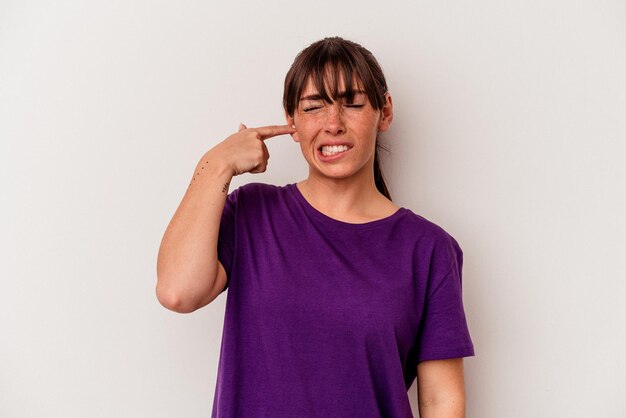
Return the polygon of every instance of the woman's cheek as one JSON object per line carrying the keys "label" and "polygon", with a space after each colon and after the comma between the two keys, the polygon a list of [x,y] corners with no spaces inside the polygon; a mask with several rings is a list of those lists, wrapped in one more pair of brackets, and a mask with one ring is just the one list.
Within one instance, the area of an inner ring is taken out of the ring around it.
{"label": "woman's cheek", "polygon": [[306,121],[301,120],[299,124],[296,124],[296,128],[299,134],[301,141],[307,141],[312,139],[316,134],[319,130],[322,125],[319,120],[312,120],[308,117]]}

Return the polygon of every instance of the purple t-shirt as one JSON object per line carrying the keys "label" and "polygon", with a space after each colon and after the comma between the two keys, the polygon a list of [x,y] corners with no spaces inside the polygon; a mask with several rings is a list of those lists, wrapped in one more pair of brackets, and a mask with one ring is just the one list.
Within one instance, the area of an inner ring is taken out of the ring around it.
{"label": "purple t-shirt", "polygon": [[281,187],[255,183],[239,187],[228,196],[222,216],[218,247],[219,259],[228,275],[226,311],[212,417],[412,417],[407,391],[415,380],[417,363],[424,360],[455,358],[475,355],[462,304],[461,276],[463,256],[458,243],[442,228],[405,208],[386,218],[362,224],[353,224],[335,220],[318,211],[307,202],[294,183]]}

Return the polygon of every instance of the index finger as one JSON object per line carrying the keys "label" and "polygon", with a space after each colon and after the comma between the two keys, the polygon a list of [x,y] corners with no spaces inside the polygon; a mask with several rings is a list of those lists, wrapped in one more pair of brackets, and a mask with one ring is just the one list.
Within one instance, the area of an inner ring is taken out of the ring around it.
{"label": "index finger", "polygon": [[295,127],[288,125],[271,125],[269,126],[265,126],[251,129],[256,132],[260,135],[262,140],[265,140],[272,137],[282,135],[295,133],[296,131]]}

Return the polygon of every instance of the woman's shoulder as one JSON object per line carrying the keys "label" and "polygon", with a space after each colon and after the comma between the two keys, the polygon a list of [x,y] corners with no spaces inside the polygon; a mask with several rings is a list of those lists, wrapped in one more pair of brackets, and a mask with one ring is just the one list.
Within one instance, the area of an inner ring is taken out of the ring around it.
{"label": "woman's shoulder", "polygon": [[448,229],[426,217],[407,208],[401,207],[402,215],[399,219],[400,223],[399,231],[402,231],[403,235],[412,237],[423,246],[427,246],[435,248],[444,248],[451,249],[458,254],[462,253],[460,245]]}
{"label": "woman's shoulder", "polygon": [[288,189],[290,185],[280,186],[275,185],[266,183],[256,182],[252,182],[240,186],[233,190],[233,194],[249,196],[260,197],[268,197],[276,195],[283,193]]}
{"label": "woman's shoulder", "polygon": [[292,185],[279,186],[260,182],[253,182],[239,186],[230,193],[228,198],[231,203],[236,204],[246,204],[246,206],[265,206],[277,203],[285,199],[289,193],[289,189]]}
{"label": "woman's shoulder", "polygon": [[405,227],[410,228],[419,229],[429,233],[430,234],[436,236],[442,236],[449,235],[448,231],[444,227],[421,214],[418,213],[409,208],[401,207],[400,209],[403,213],[402,221]]}

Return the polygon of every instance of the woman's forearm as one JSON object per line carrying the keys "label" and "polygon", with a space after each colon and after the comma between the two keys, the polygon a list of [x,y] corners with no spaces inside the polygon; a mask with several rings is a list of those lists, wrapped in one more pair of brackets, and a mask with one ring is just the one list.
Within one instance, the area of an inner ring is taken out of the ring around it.
{"label": "woman's forearm", "polygon": [[229,165],[220,160],[211,150],[206,153],[198,163],[188,188],[165,232],[159,250],[157,264],[157,298],[166,308],[179,312],[190,312],[198,308],[201,301],[205,301],[208,295],[213,289],[218,272],[217,243],[221,217],[233,172]]}

